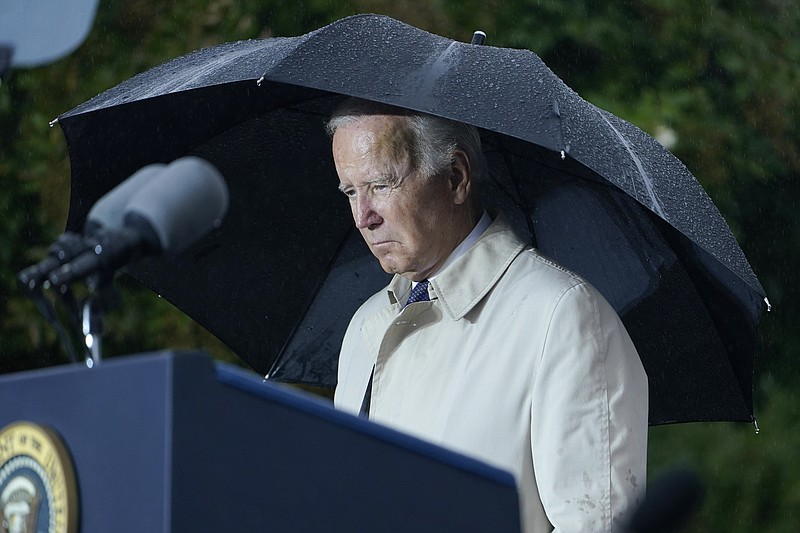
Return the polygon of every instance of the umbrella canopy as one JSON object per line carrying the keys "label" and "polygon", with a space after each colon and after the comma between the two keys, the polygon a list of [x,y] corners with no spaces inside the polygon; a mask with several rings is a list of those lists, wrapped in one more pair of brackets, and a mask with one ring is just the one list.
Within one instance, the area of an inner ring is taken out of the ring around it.
{"label": "umbrella canopy", "polygon": [[231,197],[230,213],[221,227],[178,258],[148,260],[128,268],[131,275],[178,306],[221,339],[255,369],[275,379],[333,387],[338,349],[349,319],[357,306],[389,281],[353,228],[348,203],[340,195],[323,121],[343,96],[357,96],[469,123],[480,128],[492,178],[481,185],[486,205],[502,211],[543,253],[585,277],[600,290],[619,313],[637,347],[650,380],[650,423],[697,420],[751,420],[753,359],[757,323],[765,305],[764,292],[722,216],[685,166],[652,138],[633,125],[586,102],[570,89],[532,52],[454,42],[380,15],[350,17],[303,36],[229,43],[188,54],[137,76],[58,117],[67,140],[72,170],[72,192],[67,230],[79,230],[93,202],[140,167],[190,154],[206,158],[218,167],[228,181]]}

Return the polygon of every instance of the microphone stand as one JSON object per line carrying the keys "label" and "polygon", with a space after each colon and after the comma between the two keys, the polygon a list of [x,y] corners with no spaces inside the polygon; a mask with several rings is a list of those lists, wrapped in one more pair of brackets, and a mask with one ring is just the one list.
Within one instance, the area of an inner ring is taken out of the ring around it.
{"label": "microphone stand", "polygon": [[120,296],[113,284],[114,272],[102,272],[89,276],[87,283],[90,293],[84,302],[82,310],[82,331],[86,354],[85,363],[88,368],[92,368],[100,363],[102,359],[102,338],[105,333],[104,322],[104,314],[109,311],[120,306],[121,302]]}
{"label": "microphone stand", "polygon": [[102,356],[102,352],[103,318],[96,297],[90,296],[84,303],[82,314],[82,331],[86,352],[85,363],[88,368],[92,368],[100,363]]}
{"label": "microphone stand", "polygon": [[28,290],[28,294],[33,300],[37,308],[41,314],[54,330],[71,363],[76,363],[78,359],[76,351],[72,341],[53,306],[43,293],[40,287],[37,286],[32,289]]}

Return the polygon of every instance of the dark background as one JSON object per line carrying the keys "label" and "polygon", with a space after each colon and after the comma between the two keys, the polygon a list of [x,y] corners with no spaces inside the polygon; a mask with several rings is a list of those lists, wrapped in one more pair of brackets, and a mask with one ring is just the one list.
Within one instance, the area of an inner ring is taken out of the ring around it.
{"label": "dark background", "polygon": [[[800,427],[798,413],[798,275],[800,172],[800,1],[649,0],[593,2],[589,0],[495,1],[488,0],[391,1],[311,0],[303,2],[268,0],[177,0],[154,3],[143,0],[101,1],[89,38],[72,54],[47,66],[12,70],[0,89],[0,373],[60,364],[67,361],[51,328],[41,319],[32,302],[16,289],[15,272],[45,256],[47,247],[64,228],[68,206],[70,173],[66,146],[59,128],[47,125],[56,116],[143,70],[198,48],[240,39],[300,35],[347,15],[365,12],[386,14],[440,35],[467,42],[476,28],[488,33],[487,44],[532,49],[581,96],[650,132],[686,163],[714,200],[739,241],[766,290],[773,310],[762,318],[756,364],[755,396],[760,435],[748,424],[710,423],[656,427],[650,431],[650,481],[675,466],[687,465],[697,470],[707,485],[706,503],[690,527],[698,531],[792,531],[800,521]],[[196,324],[154,294],[125,279],[118,280],[125,306],[109,316],[106,355],[113,356],[167,347],[201,347],[219,359],[236,362],[236,356]]]}

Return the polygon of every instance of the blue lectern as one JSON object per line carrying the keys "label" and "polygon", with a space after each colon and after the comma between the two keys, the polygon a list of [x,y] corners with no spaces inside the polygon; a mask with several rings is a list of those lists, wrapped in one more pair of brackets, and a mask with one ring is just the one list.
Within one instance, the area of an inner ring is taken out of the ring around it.
{"label": "blue lectern", "polygon": [[66,447],[73,462],[79,496],[80,532],[248,532],[253,531],[308,532],[449,532],[520,531],[517,495],[512,476],[484,464],[332,409],[328,403],[279,385],[267,383],[233,366],[213,363],[206,354],[163,352],[112,359],[90,370],[81,366],[67,366],[7,375],[0,378],[0,428],[19,420],[54,429]]}

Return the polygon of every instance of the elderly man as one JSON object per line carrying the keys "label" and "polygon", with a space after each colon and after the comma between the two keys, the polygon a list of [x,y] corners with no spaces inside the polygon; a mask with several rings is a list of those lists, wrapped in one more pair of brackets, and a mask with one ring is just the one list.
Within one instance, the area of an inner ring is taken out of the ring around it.
{"label": "elderly man", "polygon": [[335,402],[338,408],[355,413],[367,411],[370,419],[482,460],[516,476],[524,532],[621,531],[625,514],[643,496],[646,468],[647,418],[647,380],[637,353],[616,313],[596,290],[584,280],[543,256],[516,236],[501,214],[493,219],[481,207],[474,187],[486,168],[475,127],[369,102],[349,100],[334,113],[328,124],[340,189],[349,200],[355,224],[384,270],[395,275],[387,288],[370,298],[353,316],[342,346]]}

